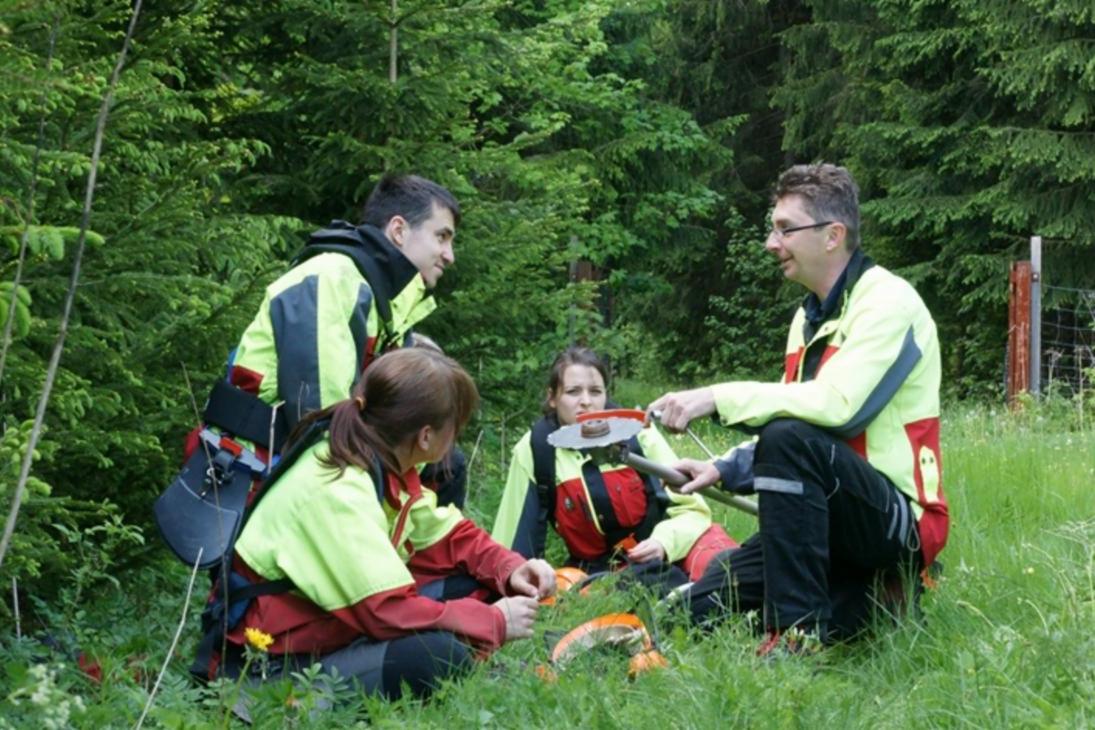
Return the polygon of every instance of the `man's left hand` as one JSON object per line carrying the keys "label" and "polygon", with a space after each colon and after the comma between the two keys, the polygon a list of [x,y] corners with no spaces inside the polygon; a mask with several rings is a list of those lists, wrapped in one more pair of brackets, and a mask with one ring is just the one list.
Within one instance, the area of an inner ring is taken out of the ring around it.
{"label": "man's left hand", "polygon": [[526,596],[541,599],[554,595],[556,591],[556,584],[555,573],[550,564],[541,559],[531,559],[514,570],[511,574],[508,582],[513,594]]}

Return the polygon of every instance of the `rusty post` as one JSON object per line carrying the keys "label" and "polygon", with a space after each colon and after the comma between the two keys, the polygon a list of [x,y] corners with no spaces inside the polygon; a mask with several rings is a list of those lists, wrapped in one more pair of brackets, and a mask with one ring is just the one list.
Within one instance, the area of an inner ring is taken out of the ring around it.
{"label": "rusty post", "polygon": [[1029,261],[1012,262],[1010,277],[1009,306],[1008,359],[1007,402],[1015,408],[1017,395],[1022,392],[1029,391],[1030,379],[1031,329],[1030,314],[1032,269]]}

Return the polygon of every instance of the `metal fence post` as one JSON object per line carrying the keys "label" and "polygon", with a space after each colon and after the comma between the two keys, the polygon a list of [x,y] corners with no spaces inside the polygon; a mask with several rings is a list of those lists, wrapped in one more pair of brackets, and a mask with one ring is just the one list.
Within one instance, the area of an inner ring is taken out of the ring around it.
{"label": "metal fence post", "polygon": [[1042,263],[1042,236],[1032,236],[1030,240],[1031,255],[1030,260],[1031,269],[1030,310],[1030,357],[1029,364],[1030,370],[1029,383],[1031,395],[1040,396],[1041,349],[1041,285]]}

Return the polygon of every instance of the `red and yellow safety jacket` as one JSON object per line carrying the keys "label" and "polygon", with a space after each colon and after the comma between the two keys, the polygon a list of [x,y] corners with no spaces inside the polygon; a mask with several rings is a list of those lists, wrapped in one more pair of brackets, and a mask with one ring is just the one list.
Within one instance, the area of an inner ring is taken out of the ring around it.
{"label": "red and yellow safety jacket", "polygon": [[[599,507],[589,480],[599,475],[611,505],[610,518],[625,532],[639,533],[650,509],[657,509],[658,518],[649,534],[632,534],[636,542],[652,536],[665,548],[667,562],[682,561],[711,523],[711,510],[700,496],[673,493],[657,485],[657,498],[665,503],[653,506],[648,499],[648,488],[644,480],[634,469],[622,464],[595,464],[588,455],[572,449],[554,448],[555,485],[550,515],[542,503],[536,480],[531,431],[523,436],[514,447],[507,480],[492,532],[494,539],[527,557],[542,557],[547,523],[552,522],[565,543],[572,563],[582,565],[598,565],[610,560],[615,546],[606,541],[606,530],[597,512],[606,510]],[[655,462],[668,465],[677,462],[677,457],[655,426],[642,429],[638,437],[644,455]]]}
{"label": "red and yellow safety jacket", "polygon": [[[327,250],[306,258],[268,286],[259,312],[241,337],[229,374],[229,382],[271,404],[279,402],[290,430],[302,416],[348,397],[355,382],[373,358],[389,348],[401,346],[412,328],[436,307],[417,268],[377,228],[367,225],[354,227],[337,220],[329,228],[315,233],[301,255]],[[334,252],[339,245],[353,254]],[[377,307],[379,301],[388,312],[386,316]],[[370,271],[368,279],[361,270]]]}
{"label": "red and yellow safety jacket", "polygon": [[[858,252],[853,258],[858,278],[845,287],[839,312],[821,324],[807,342],[805,338],[806,310],[800,307],[793,319],[787,341],[784,378],[782,383],[732,382],[712,386],[717,412],[724,424],[759,427],[776,418],[796,418],[821,427],[845,439],[850,446],[910,497],[916,515],[925,565],[930,564],[947,541],[948,511],[942,487],[939,423],[940,354],[935,322],[911,284],[867,260]],[[804,370],[811,359],[818,363],[814,373]]]}
{"label": "red and yellow safety jacket", "polygon": [[508,578],[526,559],[497,543],[453,506],[437,507],[435,493],[421,487],[415,470],[405,473],[406,490],[390,475],[381,501],[370,474],[351,465],[341,474],[319,463],[328,446],[324,439],[301,456],[257,505],[235,544],[235,570],[253,582],[290,579],[297,590],[256,597],[227,638],[238,645],[244,643],[244,628],[256,627],[275,637],[271,653],[301,652],[322,655],[364,636],[384,640],[431,629],[451,631],[478,648],[488,650],[502,645],[505,635],[505,620],[501,610],[473,598],[439,602],[416,594],[416,585],[461,570],[501,595],[509,594]]}

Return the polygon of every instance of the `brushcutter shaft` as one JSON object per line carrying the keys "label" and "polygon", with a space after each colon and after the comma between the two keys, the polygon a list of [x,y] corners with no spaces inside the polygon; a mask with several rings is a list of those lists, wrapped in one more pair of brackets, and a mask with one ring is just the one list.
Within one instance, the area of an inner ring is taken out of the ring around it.
{"label": "brushcutter shaft", "polygon": [[[686,475],[672,468],[657,463],[633,453],[626,449],[622,449],[621,458],[622,462],[641,472],[653,475],[661,479],[667,484],[678,488],[690,481]],[[757,504],[743,497],[724,493],[716,487],[710,487],[699,491],[705,498],[720,502],[755,516],[757,515]]]}

